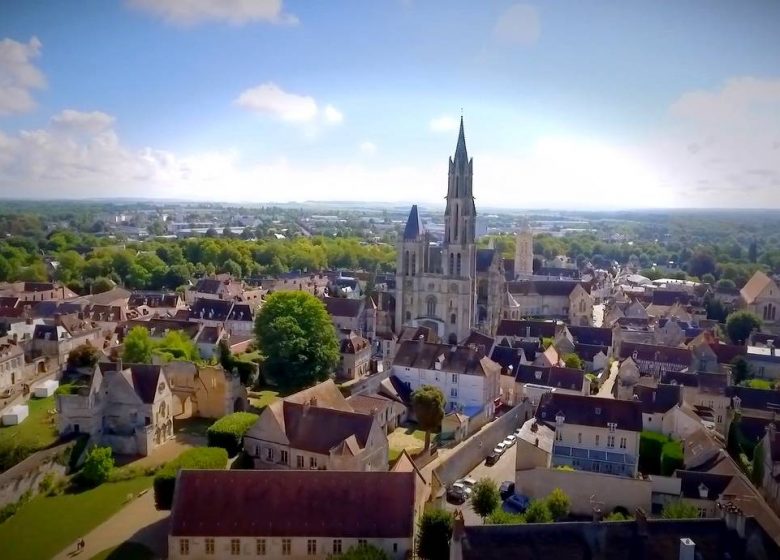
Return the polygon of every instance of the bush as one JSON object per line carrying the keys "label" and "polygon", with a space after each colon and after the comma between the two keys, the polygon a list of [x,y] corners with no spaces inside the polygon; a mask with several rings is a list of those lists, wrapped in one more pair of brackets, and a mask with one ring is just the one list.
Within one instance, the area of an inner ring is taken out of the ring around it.
{"label": "bush", "polygon": [[51,491],[54,486],[55,482],[55,476],[53,472],[49,472],[42,478],[38,485],[38,491],[43,494],[47,494]]}
{"label": "bush", "polygon": [[560,488],[555,488],[545,499],[548,508],[554,520],[558,521],[564,519],[569,515],[570,507],[570,500],[567,494],[563,492]]}
{"label": "bush", "polygon": [[553,521],[553,516],[549,509],[546,500],[535,500],[531,502],[524,515],[527,523],[549,523]]}
{"label": "bush", "polygon": [[648,431],[642,431],[640,438],[639,465],[639,470],[644,474],[660,474],[661,470],[661,457],[664,445],[670,439],[659,433]]}
{"label": "bush", "polygon": [[114,467],[114,461],[112,451],[110,447],[94,447],[87,455],[80,476],[80,480],[86,485],[92,487],[97,486],[107,481]]}
{"label": "bush", "polygon": [[510,525],[527,523],[524,514],[507,512],[499,508],[497,509],[488,516],[486,520],[486,524],[501,525]]}
{"label": "bush", "polygon": [[678,441],[669,441],[663,445],[660,461],[660,471],[662,476],[671,476],[675,470],[680,469],[684,467],[682,442]]}
{"label": "bush", "polygon": [[0,523],[5,521],[12,516],[25,504],[32,498],[32,492],[28,490],[20,497],[18,501],[8,504],[2,508],[0,508]]}
{"label": "bush", "polygon": [[613,512],[607,515],[604,519],[606,521],[623,521],[632,520],[631,516],[625,514],[617,511],[613,511]]}
{"label": "bush", "polygon": [[496,509],[500,502],[500,497],[498,488],[494,480],[487,478],[482,478],[474,486],[472,490],[471,501],[471,507],[483,520]]}
{"label": "bush", "polygon": [[209,447],[220,447],[226,450],[230,457],[235,456],[243,447],[243,437],[249,429],[258,420],[258,415],[247,412],[237,412],[223,417],[210,426],[207,431],[207,438]]}
{"label": "bush", "polygon": [[177,458],[158,471],[153,482],[156,507],[160,510],[167,510],[171,508],[175,487],[176,477],[180,469],[206,469],[215,470],[224,469],[227,464],[228,458],[226,450],[221,448],[210,447],[206,448],[196,448],[185,451]]}
{"label": "bush", "polygon": [[453,516],[450,512],[439,509],[433,509],[423,513],[420,519],[416,546],[418,557],[428,560],[445,560],[449,558],[449,541],[452,533],[453,523]]}
{"label": "bush", "polygon": [[78,368],[93,368],[97,363],[100,356],[100,352],[90,344],[86,343],[75,348],[69,352],[67,360],[68,367],[73,369]]}
{"label": "bush", "polygon": [[70,472],[74,472],[77,469],[79,461],[89,441],[89,435],[83,434],[77,438],[75,445],[70,450],[68,461],[68,468]]}
{"label": "bush", "polygon": [[698,518],[698,511],[697,507],[685,502],[679,500],[677,501],[670,502],[662,509],[662,519],[675,519]]}

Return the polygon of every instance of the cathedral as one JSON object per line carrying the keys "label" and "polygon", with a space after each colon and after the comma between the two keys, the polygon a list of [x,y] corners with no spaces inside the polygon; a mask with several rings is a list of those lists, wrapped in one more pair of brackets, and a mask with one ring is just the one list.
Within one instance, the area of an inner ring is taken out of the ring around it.
{"label": "cathedral", "polygon": [[462,117],[454,156],[449,159],[444,238],[438,241],[424,228],[417,205],[412,206],[398,249],[396,276],[396,324],[399,329],[403,326],[425,326],[431,328],[443,340],[453,344],[464,341],[474,329],[490,334],[494,333],[504,310],[512,307],[513,301],[506,282],[533,275],[533,242],[530,228],[526,225],[517,236],[517,247],[514,261],[503,258],[494,248],[476,248],[476,210],[473,193],[473,159],[468,158]]}

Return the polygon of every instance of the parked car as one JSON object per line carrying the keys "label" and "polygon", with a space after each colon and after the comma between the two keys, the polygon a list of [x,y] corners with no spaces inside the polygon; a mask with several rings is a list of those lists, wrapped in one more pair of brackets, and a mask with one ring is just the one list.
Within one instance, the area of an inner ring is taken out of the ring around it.
{"label": "parked car", "polygon": [[505,481],[500,485],[499,492],[502,500],[506,500],[506,499],[514,494],[515,484],[513,481]]}
{"label": "parked car", "polygon": [[506,446],[508,448],[512,446],[516,443],[516,437],[514,434],[510,434],[505,438],[503,442]]}
{"label": "parked car", "polygon": [[461,482],[469,491],[470,494],[471,490],[476,483],[477,482],[474,478],[470,477],[466,477],[456,482]]}
{"label": "parked car", "polygon": [[485,463],[487,466],[491,466],[496,464],[501,455],[500,454],[495,452],[491,452],[486,458]]}
{"label": "parked car", "polygon": [[447,493],[447,497],[448,501],[455,503],[462,503],[466,501],[470,495],[471,491],[469,487],[468,489],[462,482],[455,482],[448,488]]}
{"label": "parked car", "polygon": [[530,499],[526,496],[518,494],[512,494],[504,501],[503,508],[506,511],[517,513],[523,513],[528,507],[530,503]]}
{"label": "parked car", "polygon": [[503,442],[499,442],[496,446],[493,451],[495,453],[499,455],[503,454],[507,447],[505,443]]}
{"label": "parked car", "polygon": [[523,429],[519,428],[514,431],[514,434],[517,439],[519,437],[522,430]]}

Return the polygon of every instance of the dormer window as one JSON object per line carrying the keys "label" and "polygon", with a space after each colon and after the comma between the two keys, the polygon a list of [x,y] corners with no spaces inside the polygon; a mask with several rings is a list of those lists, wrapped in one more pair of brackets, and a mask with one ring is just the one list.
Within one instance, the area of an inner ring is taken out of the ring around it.
{"label": "dormer window", "polygon": [[555,416],[556,424],[559,425],[559,426],[563,424],[565,420],[565,417],[563,413],[561,412],[560,412]]}
{"label": "dormer window", "polygon": [[617,424],[612,422],[606,424],[610,432],[614,432],[616,430]]}
{"label": "dormer window", "polygon": [[600,415],[601,413],[601,408],[599,407],[595,407],[595,413],[596,415]]}

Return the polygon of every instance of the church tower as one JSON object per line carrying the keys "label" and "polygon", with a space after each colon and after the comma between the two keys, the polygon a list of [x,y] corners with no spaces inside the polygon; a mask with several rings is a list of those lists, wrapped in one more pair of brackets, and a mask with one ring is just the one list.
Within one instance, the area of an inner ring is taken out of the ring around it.
{"label": "church tower", "polygon": [[533,276],[533,233],[526,219],[523,224],[520,231],[515,236],[516,245],[514,267],[515,279]]}
{"label": "church tower", "polygon": [[472,190],[473,168],[473,160],[468,158],[465,140],[463,121],[461,116],[459,134],[454,157],[449,159],[448,189],[446,198],[443,267],[446,275],[458,278],[474,278],[474,271],[471,265],[475,260],[475,228],[476,212]]}

